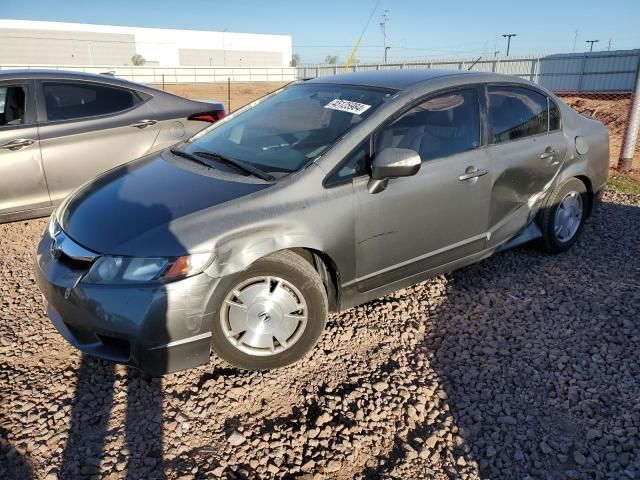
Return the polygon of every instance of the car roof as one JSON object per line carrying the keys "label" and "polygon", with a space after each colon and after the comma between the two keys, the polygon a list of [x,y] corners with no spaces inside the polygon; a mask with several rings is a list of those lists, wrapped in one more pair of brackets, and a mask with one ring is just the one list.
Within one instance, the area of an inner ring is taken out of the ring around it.
{"label": "car roof", "polygon": [[308,83],[323,83],[353,85],[358,85],[401,90],[423,82],[444,77],[469,77],[469,81],[474,81],[474,79],[485,81],[490,77],[497,81],[504,81],[508,78],[511,82],[514,78],[503,75],[481,72],[477,72],[465,70],[454,70],[421,68],[419,69],[408,69],[365,71],[342,74],[331,76],[318,77],[308,81]]}
{"label": "car roof", "polygon": [[110,75],[106,74],[99,74],[83,72],[48,69],[8,69],[6,70],[0,70],[0,81],[4,80],[25,79],[63,79],[98,82],[121,86],[139,90],[145,90],[150,88],[144,85]]}

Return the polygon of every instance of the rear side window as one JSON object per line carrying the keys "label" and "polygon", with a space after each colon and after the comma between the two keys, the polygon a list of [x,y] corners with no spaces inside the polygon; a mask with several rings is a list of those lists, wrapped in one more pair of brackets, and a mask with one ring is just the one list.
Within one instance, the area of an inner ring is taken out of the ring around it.
{"label": "rear side window", "polygon": [[0,127],[4,126],[21,125],[25,123],[26,105],[26,92],[24,87],[19,85],[15,86],[4,86],[0,87]]}
{"label": "rear side window", "polygon": [[389,147],[406,148],[416,151],[423,161],[445,157],[477,148],[480,144],[480,129],[478,96],[476,89],[466,89],[457,91],[449,92],[432,97],[410,110],[397,120],[377,134],[375,143],[377,152]]}
{"label": "rear side window", "polygon": [[131,90],[94,84],[69,82],[47,82],[42,84],[47,114],[47,120],[52,121],[91,117],[116,113],[131,108],[141,101]]}
{"label": "rear side window", "polygon": [[489,88],[489,104],[490,122],[492,143],[500,143],[548,132],[548,105],[546,96],[527,88],[515,87],[496,86]]}
{"label": "rear side window", "polygon": [[549,100],[549,130],[552,131],[560,129],[561,124],[561,120],[559,108],[550,98]]}

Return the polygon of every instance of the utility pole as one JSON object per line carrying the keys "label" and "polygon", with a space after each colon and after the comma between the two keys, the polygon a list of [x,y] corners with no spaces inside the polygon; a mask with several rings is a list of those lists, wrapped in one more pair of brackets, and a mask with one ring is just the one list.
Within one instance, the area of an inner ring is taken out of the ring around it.
{"label": "utility pole", "polygon": [[575,54],[577,41],[578,35],[578,30],[577,28],[574,32],[573,53],[574,52]]}
{"label": "utility pole", "polygon": [[585,40],[587,41],[585,42],[590,44],[590,49],[589,53],[592,53],[593,49],[593,47],[594,43],[598,43],[600,41],[596,39],[597,40]]}
{"label": "utility pole", "polygon": [[385,10],[382,16],[382,21],[380,24],[381,30],[382,28],[383,38],[384,51],[383,53],[384,63],[388,62],[387,61],[387,54],[388,50],[387,43],[387,23],[389,19],[389,10]]}
{"label": "utility pole", "polygon": [[506,56],[507,58],[509,55],[511,38],[516,36],[519,34],[512,33],[510,34],[504,34],[501,36],[507,38],[508,43],[507,47]]}
{"label": "utility pole", "polygon": [[612,39],[611,37],[608,42],[608,45],[607,50],[610,51],[611,51]]}

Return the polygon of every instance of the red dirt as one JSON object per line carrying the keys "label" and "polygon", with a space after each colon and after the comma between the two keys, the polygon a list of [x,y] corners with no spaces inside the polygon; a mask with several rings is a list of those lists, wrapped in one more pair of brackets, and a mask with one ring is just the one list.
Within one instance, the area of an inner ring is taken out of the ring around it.
{"label": "red dirt", "polygon": [[[609,130],[610,144],[610,164],[613,169],[617,165],[623,140],[629,110],[631,101],[628,95],[605,94],[600,98],[589,98],[576,96],[562,97],[566,103],[577,111],[582,114],[593,116],[605,125]],[[640,149],[636,148],[633,165],[635,171],[640,170]]]}

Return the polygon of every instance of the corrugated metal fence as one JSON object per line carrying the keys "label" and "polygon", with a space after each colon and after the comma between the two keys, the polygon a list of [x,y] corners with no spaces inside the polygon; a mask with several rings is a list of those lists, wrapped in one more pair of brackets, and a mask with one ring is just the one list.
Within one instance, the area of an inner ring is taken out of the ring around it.
{"label": "corrugated metal fence", "polygon": [[[601,91],[611,92],[632,91],[636,72],[640,64],[640,49],[574,54],[556,54],[552,55],[482,59],[447,59],[419,62],[367,64],[355,64],[349,67],[348,71],[355,71],[432,68],[439,69],[453,69],[481,71],[508,74],[524,78],[557,92]],[[297,78],[312,78],[341,73],[344,69],[343,65],[317,64],[319,65],[302,65],[297,68]]]}

